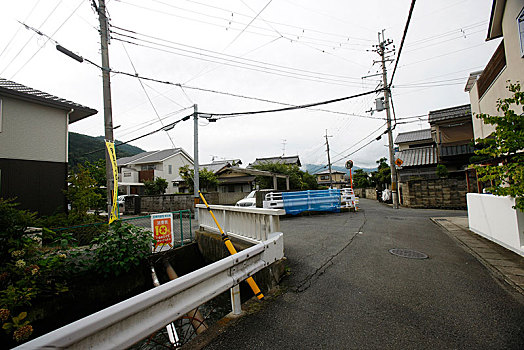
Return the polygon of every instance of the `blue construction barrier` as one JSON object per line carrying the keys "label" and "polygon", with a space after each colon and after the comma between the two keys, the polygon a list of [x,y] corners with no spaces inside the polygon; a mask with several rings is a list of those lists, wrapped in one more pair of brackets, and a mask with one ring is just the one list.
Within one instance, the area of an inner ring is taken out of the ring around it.
{"label": "blue construction barrier", "polygon": [[328,190],[316,190],[292,192],[283,192],[282,197],[284,204],[284,208],[287,214],[295,215],[305,211],[317,211],[340,212],[341,200],[341,193],[339,189],[330,189]]}

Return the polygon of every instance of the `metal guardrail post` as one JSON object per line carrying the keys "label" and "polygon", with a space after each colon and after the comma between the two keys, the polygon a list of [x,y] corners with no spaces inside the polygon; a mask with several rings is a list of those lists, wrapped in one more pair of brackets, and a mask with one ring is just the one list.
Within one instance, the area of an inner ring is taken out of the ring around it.
{"label": "metal guardrail post", "polygon": [[230,289],[232,312],[233,315],[240,315],[242,312],[241,306],[241,302],[240,289],[238,284],[236,285]]}

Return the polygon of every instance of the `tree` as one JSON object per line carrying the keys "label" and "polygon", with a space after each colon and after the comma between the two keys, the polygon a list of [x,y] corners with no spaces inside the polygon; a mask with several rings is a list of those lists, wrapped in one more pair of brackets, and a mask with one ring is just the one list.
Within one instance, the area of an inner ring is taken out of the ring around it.
{"label": "tree", "polygon": [[[271,163],[266,163],[253,166],[256,169],[289,176],[289,184],[291,190],[304,190],[317,189],[318,187],[315,176],[306,172],[301,171],[297,165],[293,164]],[[272,177],[266,176],[257,176],[256,180],[260,187],[261,188],[273,188],[273,181]],[[277,181],[279,189],[285,188],[286,184],[286,180],[280,177]]]}
{"label": "tree", "polygon": [[436,175],[440,178],[444,178],[448,177],[448,171],[446,166],[442,164],[438,164],[436,168]]}
{"label": "tree", "polygon": [[[215,189],[218,185],[218,179],[214,173],[204,168],[199,169],[199,186],[201,190],[205,190],[209,191]],[[179,168],[179,172],[182,178],[188,185],[190,193],[194,192],[194,169],[190,169],[188,164],[184,166]]]}
{"label": "tree", "polygon": [[353,173],[352,175],[353,185],[354,188],[363,188],[370,187],[371,183],[368,174],[362,169],[356,169]]}
{"label": "tree", "polygon": [[371,173],[371,183],[376,187],[383,189],[386,184],[391,184],[391,171],[390,167],[387,163],[387,158],[383,157],[376,161],[378,165],[378,170]]}
{"label": "tree", "polygon": [[70,174],[68,178],[68,188],[66,192],[66,197],[71,203],[71,213],[75,217],[81,219],[87,217],[87,211],[90,209],[99,209],[100,203],[103,202],[103,196],[96,191],[99,187],[96,181],[92,176],[88,168],[80,164],[77,171]]}
{"label": "tree", "polygon": [[145,193],[147,195],[160,195],[164,194],[168,186],[168,183],[165,179],[158,177],[154,180],[146,180],[144,181]]}
{"label": "tree", "polygon": [[497,100],[497,111],[503,114],[500,116],[492,116],[485,114],[478,114],[477,118],[482,119],[484,123],[488,124],[495,125],[495,130],[487,139],[477,139],[476,142],[480,144],[482,148],[474,152],[478,155],[490,156],[491,161],[486,165],[474,165],[480,181],[492,183],[492,186],[488,189],[493,194],[501,196],[510,196],[516,199],[516,208],[524,211],[524,130],[524,107],[519,114],[513,110],[511,106],[524,106],[524,92],[522,91],[519,83],[513,84],[509,82],[507,87],[513,96],[503,99]]}

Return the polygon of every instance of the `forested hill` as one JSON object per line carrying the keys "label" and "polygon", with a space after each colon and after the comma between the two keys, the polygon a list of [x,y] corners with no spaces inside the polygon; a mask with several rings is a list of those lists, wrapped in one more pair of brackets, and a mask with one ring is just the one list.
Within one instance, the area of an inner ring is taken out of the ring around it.
{"label": "forested hill", "polygon": [[[104,137],[102,136],[94,137],[73,132],[69,132],[69,167],[71,168],[76,167],[77,164],[81,164],[87,161],[92,163],[101,159],[105,159],[105,155],[104,151],[105,147]],[[131,156],[145,151],[140,148],[128,144],[117,147],[116,150],[117,158]],[[100,149],[100,151],[88,154],[87,153]],[[116,145],[121,141],[115,141]]]}

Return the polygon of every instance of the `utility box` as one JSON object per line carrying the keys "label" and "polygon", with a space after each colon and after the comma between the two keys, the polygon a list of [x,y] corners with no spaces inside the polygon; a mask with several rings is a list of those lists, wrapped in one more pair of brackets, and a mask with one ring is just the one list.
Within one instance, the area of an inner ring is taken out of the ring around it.
{"label": "utility box", "polygon": [[375,100],[376,104],[376,108],[375,108],[377,112],[380,112],[384,110],[385,108],[385,106],[384,97],[380,97]]}

